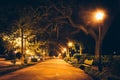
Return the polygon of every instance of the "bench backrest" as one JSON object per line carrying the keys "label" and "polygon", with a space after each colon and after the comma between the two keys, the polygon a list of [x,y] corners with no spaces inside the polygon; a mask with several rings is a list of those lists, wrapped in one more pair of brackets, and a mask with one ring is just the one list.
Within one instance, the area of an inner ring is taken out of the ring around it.
{"label": "bench backrest", "polygon": [[91,65],[93,64],[93,59],[90,60],[86,59],[84,60],[84,64]]}

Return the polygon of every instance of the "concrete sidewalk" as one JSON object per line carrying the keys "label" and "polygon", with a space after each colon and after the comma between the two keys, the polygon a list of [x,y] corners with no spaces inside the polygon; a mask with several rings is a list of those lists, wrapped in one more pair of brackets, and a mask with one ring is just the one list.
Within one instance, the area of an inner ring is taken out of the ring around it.
{"label": "concrete sidewalk", "polygon": [[84,71],[74,67],[71,65],[67,63],[63,60],[59,59],[50,59],[52,60],[48,60],[44,62],[42,62],[32,66],[18,70],[15,72],[10,73],[6,75],[0,77],[0,80],[92,80],[90,76],[87,75]]}

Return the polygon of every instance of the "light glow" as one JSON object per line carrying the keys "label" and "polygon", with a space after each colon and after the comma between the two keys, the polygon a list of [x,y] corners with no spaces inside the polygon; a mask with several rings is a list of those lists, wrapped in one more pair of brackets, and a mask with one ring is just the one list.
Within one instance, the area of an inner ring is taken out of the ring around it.
{"label": "light glow", "polygon": [[73,45],[72,41],[71,43],[70,41],[68,44],[68,47],[72,47]]}
{"label": "light glow", "polygon": [[66,48],[63,48],[62,53],[64,53],[68,50]]}
{"label": "light glow", "polygon": [[104,16],[104,13],[100,11],[98,13],[97,11],[95,16],[96,20],[103,20]]}

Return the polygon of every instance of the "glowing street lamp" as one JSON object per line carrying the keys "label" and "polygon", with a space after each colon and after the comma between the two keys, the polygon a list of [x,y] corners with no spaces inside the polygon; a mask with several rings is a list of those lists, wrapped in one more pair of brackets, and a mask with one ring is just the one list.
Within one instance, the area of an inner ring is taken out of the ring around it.
{"label": "glowing street lamp", "polygon": [[95,15],[96,19],[96,20],[101,21],[99,20],[103,20],[104,16],[104,13],[100,11],[95,13],[97,14]]}
{"label": "glowing street lamp", "polygon": [[66,48],[63,48],[63,53],[64,53],[68,50]]}
{"label": "glowing street lamp", "polygon": [[68,47],[72,47],[73,45],[72,41],[71,43],[70,41],[68,44]]}
{"label": "glowing street lamp", "polygon": [[67,48],[62,48],[62,53],[66,55],[64,56],[67,56]]}
{"label": "glowing street lamp", "polygon": [[102,71],[103,67],[102,69],[101,55],[101,29],[102,25],[101,24],[103,23],[101,23],[105,17],[105,13],[103,11],[99,10],[95,13],[95,18],[99,24],[99,33],[98,37],[99,41],[98,39],[99,43],[99,47],[100,45],[99,52],[99,57],[98,55],[99,61],[99,66],[98,67],[99,71]]}

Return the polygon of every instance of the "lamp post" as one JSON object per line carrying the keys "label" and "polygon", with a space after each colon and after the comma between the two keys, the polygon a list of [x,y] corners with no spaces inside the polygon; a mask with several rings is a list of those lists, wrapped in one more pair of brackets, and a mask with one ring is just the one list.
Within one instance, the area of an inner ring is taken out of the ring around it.
{"label": "lamp post", "polygon": [[99,49],[99,58],[98,56],[99,60],[99,63],[98,70],[101,71],[103,70],[102,63],[102,61],[101,54],[102,56],[101,51],[101,41],[102,29],[101,30],[102,26],[102,21],[104,17],[104,12],[102,11],[97,11],[95,15],[95,19],[97,20],[99,25],[99,28],[98,33],[99,31],[98,39],[100,48]]}
{"label": "lamp post", "polygon": [[68,42],[68,57],[70,57],[70,52],[69,47],[70,49],[73,45],[73,43],[72,42]]}

